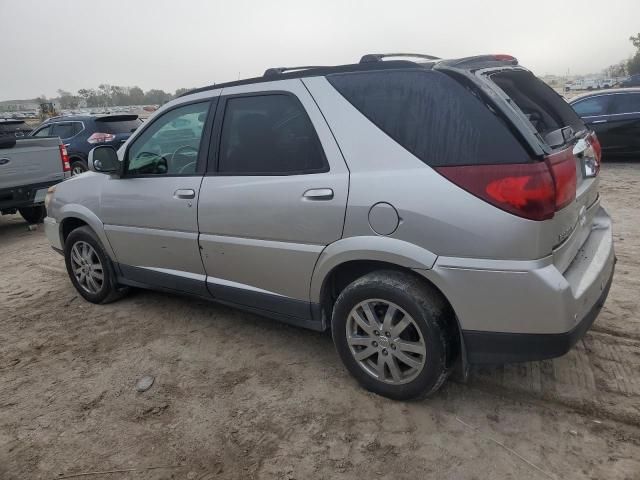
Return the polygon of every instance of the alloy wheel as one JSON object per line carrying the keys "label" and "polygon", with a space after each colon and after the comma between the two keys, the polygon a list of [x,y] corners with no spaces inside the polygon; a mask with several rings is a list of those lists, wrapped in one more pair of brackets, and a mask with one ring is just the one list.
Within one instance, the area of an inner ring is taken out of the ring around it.
{"label": "alloy wheel", "polygon": [[101,290],[104,282],[104,271],[103,266],[95,250],[89,243],[82,241],[78,241],[72,246],[70,259],[73,273],[79,285],[86,291],[92,294],[96,294]]}
{"label": "alloy wheel", "polygon": [[392,302],[380,299],[370,299],[359,303],[350,311],[346,324],[346,338],[350,351],[360,367],[371,376],[382,382],[395,385],[407,383],[416,378],[425,366],[426,358],[426,344],[415,320],[404,310]]}

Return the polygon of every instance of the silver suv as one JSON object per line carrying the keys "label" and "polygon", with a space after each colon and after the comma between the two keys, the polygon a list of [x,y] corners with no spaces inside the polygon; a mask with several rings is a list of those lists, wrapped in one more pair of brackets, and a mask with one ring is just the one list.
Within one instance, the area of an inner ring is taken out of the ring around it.
{"label": "silver suv", "polygon": [[189,294],[250,310],[288,323],[320,331],[330,329],[339,355],[348,369],[365,388],[395,399],[419,398],[437,390],[452,370],[466,372],[469,364],[537,360],[565,354],[593,323],[608,293],[615,264],[611,222],[598,197],[600,147],[596,137],[557,94],[507,54],[448,60],[417,54],[417,61],[387,59],[385,55],[367,55],[356,65],[270,69],[261,77],[198,89],[166,104],[117,151],[104,145],[91,151],[89,172],[61,183],[48,195],[47,237],[54,248],[64,254],[69,277],[80,294],[91,303],[107,303],[133,286]]}

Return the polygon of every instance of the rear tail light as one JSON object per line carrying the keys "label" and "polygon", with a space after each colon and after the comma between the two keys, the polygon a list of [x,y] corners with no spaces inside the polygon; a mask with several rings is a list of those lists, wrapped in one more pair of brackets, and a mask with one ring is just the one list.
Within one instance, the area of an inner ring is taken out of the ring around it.
{"label": "rear tail light", "polygon": [[599,172],[602,158],[602,150],[601,145],[597,136],[594,132],[589,135],[588,139],[587,139],[594,151],[594,156],[596,163],[597,170],[596,174]]}
{"label": "rear tail light", "polygon": [[113,134],[97,132],[91,135],[87,140],[88,143],[93,144],[109,142],[115,140],[115,135]]}
{"label": "rear tail light", "polygon": [[67,151],[66,146],[61,144],[59,147],[61,159],[63,170],[63,172],[69,172],[71,169],[69,161],[69,159]]}
{"label": "rear tail light", "polygon": [[570,148],[549,156],[544,161],[524,164],[487,165],[436,167],[437,171],[452,182],[476,196],[501,209],[518,216],[532,220],[540,221],[552,218],[557,211],[565,207],[575,199],[577,178],[575,160]]}

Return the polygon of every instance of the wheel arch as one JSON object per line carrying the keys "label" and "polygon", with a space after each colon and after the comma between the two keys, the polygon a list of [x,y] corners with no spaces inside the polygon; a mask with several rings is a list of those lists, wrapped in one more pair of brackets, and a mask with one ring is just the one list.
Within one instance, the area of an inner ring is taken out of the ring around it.
{"label": "wheel arch", "polygon": [[329,246],[322,252],[314,270],[311,286],[311,300],[321,306],[323,320],[327,326],[331,323],[332,306],[340,291],[354,280],[375,270],[389,270],[400,271],[416,278],[436,291],[445,301],[452,313],[451,325],[457,338],[458,353],[456,369],[464,380],[468,365],[461,327],[453,305],[439,286],[421,272],[431,270],[437,259],[437,255],[413,244],[387,237],[354,237],[339,241]]}
{"label": "wheel arch", "polygon": [[76,204],[66,204],[60,211],[59,216],[61,244],[64,246],[68,234],[76,228],[85,225],[92,229],[99,239],[112,261],[116,262],[116,257],[106,236],[103,223],[91,210],[84,206]]}

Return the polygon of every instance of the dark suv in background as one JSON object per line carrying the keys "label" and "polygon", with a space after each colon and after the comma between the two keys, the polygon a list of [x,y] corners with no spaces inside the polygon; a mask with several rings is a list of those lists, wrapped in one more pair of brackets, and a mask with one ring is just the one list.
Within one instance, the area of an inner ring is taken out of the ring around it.
{"label": "dark suv in background", "polygon": [[74,116],[54,117],[48,120],[32,131],[31,136],[39,137],[56,136],[60,138],[66,146],[73,175],[79,174],[88,170],[87,160],[89,151],[94,147],[100,145],[109,145],[117,148],[126,141],[142,122],[137,115],[128,114],[126,115],[112,115],[99,117],[93,116]]}

